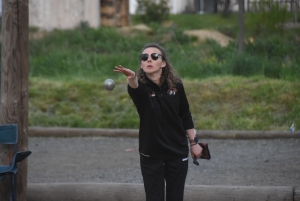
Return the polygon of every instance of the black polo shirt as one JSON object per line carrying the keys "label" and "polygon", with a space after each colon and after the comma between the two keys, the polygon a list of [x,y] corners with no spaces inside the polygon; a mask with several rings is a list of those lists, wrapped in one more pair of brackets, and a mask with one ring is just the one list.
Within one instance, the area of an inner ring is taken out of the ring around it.
{"label": "black polo shirt", "polygon": [[186,130],[195,128],[193,122],[184,88],[182,83],[178,83],[175,88],[170,89],[165,81],[160,87],[149,79],[148,78],[146,84],[139,81],[139,86],[135,90],[128,85],[128,92],[132,99],[137,109],[140,118],[139,137],[139,151],[142,155],[155,158],[181,158],[188,157],[189,149],[186,134]]}

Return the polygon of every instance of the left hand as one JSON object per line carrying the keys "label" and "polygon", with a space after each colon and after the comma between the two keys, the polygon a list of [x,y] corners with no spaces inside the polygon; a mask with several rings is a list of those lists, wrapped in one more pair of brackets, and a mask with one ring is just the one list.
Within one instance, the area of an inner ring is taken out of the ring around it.
{"label": "left hand", "polygon": [[200,158],[200,157],[202,154],[203,149],[202,148],[199,144],[195,144],[197,145],[190,146],[190,150],[192,158],[196,157],[197,159]]}
{"label": "left hand", "polygon": [[136,73],[135,75],[135,72],[127,68],[122,67],[124,66],[118,65],[120,66],[115,66],[114,72],[121,73],[125,75],[126,77],[127,75],[127,79],[131,79],[135,77]]}

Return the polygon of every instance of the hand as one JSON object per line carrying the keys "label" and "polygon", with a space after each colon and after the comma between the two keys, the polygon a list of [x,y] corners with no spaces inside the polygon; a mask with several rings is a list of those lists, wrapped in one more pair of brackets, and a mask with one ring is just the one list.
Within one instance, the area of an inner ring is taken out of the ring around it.
{"label": "hand", "polygon": [[200,157],[202,154],[203,149],[202,148],[199,144],[195,144],[197,145],[190,146],[190,150],[192,158],[196,158],[196,159],[200,158]]}
{"label": "hand", "polygon": [[127,79],[131,79],[135,77],[136,76],[135,72],[129,69],[122,67],[124,66],[118,65],[120,66],[115,66],[114,72],[121,73],[123,73],[126,77],[127,75]]}

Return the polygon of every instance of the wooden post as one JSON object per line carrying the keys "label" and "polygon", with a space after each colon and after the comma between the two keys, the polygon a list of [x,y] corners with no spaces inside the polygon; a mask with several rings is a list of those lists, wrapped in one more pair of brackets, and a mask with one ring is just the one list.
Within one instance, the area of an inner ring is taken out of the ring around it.
{"label": "wooden post", "polygon": [[129,26],[129,0],[125,0],[121,1],[121,8],[120,13],[121,21],[120,19],[121,23],[121,26]]}
{"label": "wooden post", "polygon": [[104,26],[108,26],[112,27],[116,25],[115,18],[116,13],[115,2],[117,0],[101,0],[100,6],[101,18],[101,25]]}
{"label": "wooden post", "polygon": [[[2,0],[2,24],[1,75],[1,94],[0,117],[0,124],[18,124],[18,151],[28,149],[28,73],[29,69],[28,58],[28,0]],[[17,185],[17,200],[20,201],[26,200],[27,182],[27,160],[25,160],[19,164],[19,168],[16,179]],[[10,163],[12,158],[10,154],[11,147],[2,147],[0,149],[0,161],[1,165]],[[1,200],[8,200],[10,187],[9,182],[9,178],[6,178],[4,182],[0,187]]]}

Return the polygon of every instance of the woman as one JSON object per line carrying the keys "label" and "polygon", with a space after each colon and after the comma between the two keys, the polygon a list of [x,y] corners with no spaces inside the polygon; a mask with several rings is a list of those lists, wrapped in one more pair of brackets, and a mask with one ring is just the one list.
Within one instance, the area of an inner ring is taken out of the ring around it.
{"label": "woman", "polygon": [[128,86],[128,92],[132,99],[137,109],[140,118],[139,137],[139,142],[140,162],[146,196],[147,201],[164,201],[165,184],[166,182],[166,201],[182,201],[184,194],[184,188],[188,167],[188,158],[189,148],[187,139],[187,135],[190,142],[190,152],[193,158],[200,158],[202,149],[194,140],[195,135],[193,122],[184,88],[180,78],[168,60],[165,50],[159,45],[154,43],[145,45],[140,56],[140,67],[136,76],[135,72],[120,65],[115,67],[115,72],[122,73],[127,76]]}

